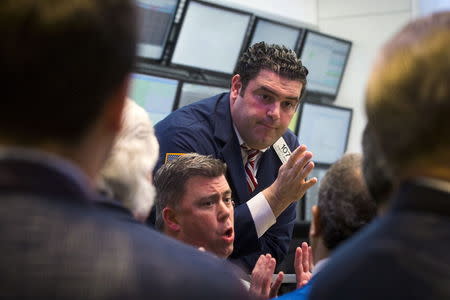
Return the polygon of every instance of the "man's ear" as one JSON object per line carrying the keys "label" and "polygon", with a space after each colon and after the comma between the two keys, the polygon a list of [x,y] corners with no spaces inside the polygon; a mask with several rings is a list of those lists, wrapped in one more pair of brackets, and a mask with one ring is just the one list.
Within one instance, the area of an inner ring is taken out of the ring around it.
{"label": "man's ear", "polygon": [[318,206],[317,205],[313,205],[312,209],[311,207],[312,216],[309,235],[312,237],[316,237],[320,235],[321,231],[320,220],[320,210]]}
{"label": "man's ear", "polygon": [[122,119],[125,105],[126,105],[128,90],[130,83],[130,76],[127,76],[111,95],[106,103],[105,108],[105,118],[107,126],[110,130],[117,133],[121,131],[122,125]]}
{"label": "man's ear", "polygon": [[164,222],[164,226],[169,230],[173,232],[179,232],[181,229],[181,227],[178,220],[177,215],[175,210],[169,207],[165,207],[162,212],[162,217]]}
{"label": "man's ear", "polygon": [[242,83],[239,74],[237,74],[232,77],[231,84],[230,99],[233,105],[234,102],[237,98],[238,97],[242,87]]}

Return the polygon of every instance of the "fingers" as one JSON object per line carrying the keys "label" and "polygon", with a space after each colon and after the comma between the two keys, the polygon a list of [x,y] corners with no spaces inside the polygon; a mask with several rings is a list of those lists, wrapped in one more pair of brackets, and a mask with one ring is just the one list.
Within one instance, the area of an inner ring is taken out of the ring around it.
{"label": "fingers", "polygon": [[264,267],[265,261],[265,256],[261,255],[258,259],[253,270],[252,271],[250,287],[250,292],[255,295],[261,295],[261,291],[263,283],[263,279],[262,275]]}
{"label": "fingers", "polygon": [[294,260],[294,267],[296,275],[297,287],[298,288],[302,287],[306,283],[310,280],[311,276],[312,266],[313,268],[312,257],[312,250],[306,242],[302,242],[301,247],[297,247]]}
{"label": "fingers", "polygon": [[271,257],[270,253],[265,256],[268,257],[267,260],[266,274],[267,278],[267,283],[266,281],[267,286],[265,287],[267,291],[267,295],[268,293],[269,295],[272,282],[272,276],[274,273],[276,265],[276,261],[275,258]]}
{"label": "fingers", "polygon": [[305,242],[303,242],[301,246],[303,255],[302,256],[302,261],[303,271],[305,272],[309,272],[310,270],[309,263],[309,259],[308,244]]}
{"label": "fingers", "polygon": [[314,155],[310,152],[305,150],[308,148],[304,145],[302,145],[296,149],[290,157],[289,159],[283,167],[285,168],[286,175],[293,178],[293,180],[299,182],[303,182],[312,170],[314,168],[314,164],[311,160]]}
{"label": "fingers", "polygon": [[294,150],[285,165],[286,165],[287,168],[292,168],[295,163],[299,158],[306,150],[308,148],[304,145],[302,145],[298,147]]}
{"label": "fingers", "polygon": [[302,261],[302,251],[301,247],[297,247],[296,249],[294,261],[294,268],[296,276],[297,288],[299,288],[299,286],[302,280],[303,274],[303,268],[301,263]]}
{"label": "fingers", "polygon": [[306,180],[303,186],[305,187],[305,191],[311,187],[315,184],[316,184],[318,180],[317,179],[316,177],[312,177],[314,178],[310,178],[309,180]]}
{"label": "fingers", "polygon": [[273,298],[277,297],[279,289],[282,283],[284,277],[284,273],[283,272],[279,272],[277,276],[273,282],[271,286],[269,297],[272,298]]}
{"label": "fingers", "polygon": [[298,271],[302,271],[302,267],[301,263],[302,259],[302,249],[299,247],[296,248],[296,249],[294,261],[294,267],[296,274],[300,272]]}
{"label": "fingers", "polygon": [[314,262],[313,258],[312,247],[310,246],[309,245],[308,249],[310,264],[310,271],[311,273],[314,267]]}
{"label": "fingers", "polygon": [[295,175],[295,180],[299,181],[300,182],[305,181],[308,176],[313,169],[315,165],[314,164],[311,160],[313,155],[312,154],[312,153],[307,151],[304,155],[300,160],[296,162],[292,169]]}
{"label": "fingers", "polygon": [[250,290],[254,294],[268,299],[271,289],[272,275],[274,271],[276,263],[276,259],[272,258],[270,254],[261,255],[258,260],[252,272],[252,276]]}

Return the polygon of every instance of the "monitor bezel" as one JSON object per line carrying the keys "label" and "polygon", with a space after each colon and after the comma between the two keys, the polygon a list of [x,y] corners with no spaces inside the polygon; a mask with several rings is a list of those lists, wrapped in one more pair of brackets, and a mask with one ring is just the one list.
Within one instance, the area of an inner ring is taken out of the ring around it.
{"label": "monitor bezel", "polygon": [[[160,57],[161,58],[153,58],[142,56],[140,56],[137,51],[136,53],[136,59],[140,61],[147,62],[159,63],[163,61],[166,54],[168,43],[172,32],[174,28],[176,16],[180,7],[181,0],[176,0],[177,2],[175,10],[173,15],[172,15],[170,24],[165,36],[164,43],[162,47],[162,53]],[[138,39],[137,43],[137,47],[141,44]]]}
{"label": "monitor bezel", "polygon": [[[172,76],[162,76],[159,74],[155,74],[151,72],[145,71],[138,69],[136,69],[132,71],[132,76],[133,74],[137,74],[155,77],[165,79],[173,80],[177,82],[177,85],[175,94],[173,102],[171,111],[169,114],[173,112],[176,109],[177,97],[181,87],[182,81],[182,80]],[[135,101],[137,100],[133,99],[131,100]],[[146,111],[147,113],[149,112],[147,111]],[[154,122],[153,119],[152,122]],[[155,122],[154,126],[156,124]],[[130,89],[131,91],[131,86]]]}
{"label": "monitor bezel", "polygon": [[259,22],[263,21],[274,24],[279,25],[293,29],[299,30],[299,32],[295,45],[295,49],[291,49],[298,55],[299,55],[300,49],[307,29],[303,27],[299,27],[284,23],[270,19],[258,16],[255,16],[254,22],[253,22],[251,30],[247,39],[247,43],[245,48],[244,49],[244,50],[251,46],[251,42],[252,40]]}
{"label": "monitor bezel", "polygon": [[197,81],[193,80],[180,80],[176,96],[176,102],[173,111],[180,108],[179,105],[179,104],[181,97],[183,86],[185,83],[190,84],[199,85],[208,87],[212,87],[221,88],[230,89],[230,85],[222,84],[224,85],[217,84],[213,84],[202,82]]}
{"label": "monitor bezel", "polygon": [[[249,33],[253,24],[255,16],[251,13],[246,11],[224,6],[214,3],[207,2],[198,0],[187,0],[183,10],[178,31],[174,40],[174,46],[171,52],[168,60],[168,64],[173,67],[185,69],[191,72],[197,72],[203,74],[209,74],[217,76],[231,76],[233,75],[240,56],[246,48],[246,44],[248,43]],[[172,63],[173,55],[178,45],[180,33],[184,24],[186,15],[188,11],[189,7],[192,2],[195,2],[207,6],[241,14],[249,16],[249,20],[247,26],[246,31],[242,40],[237,60],[235,61],[232,72],[225,72],[214,70],[201,68],[179,63]]]}
{"label": "monitor bezel", "polygon": [[[335,101],[339,93],[343,78],[345,75],[345,73],[353,45],[352,41],[351,41],[334,36],[317,31],[309,29],[305,29],[299,50],[298,55],[301,60],[301,58],[304,50],[308,35],[310,34],[314,34],[318,35],[335,40],[346,43],[350,46],[346,56],[344,64],[342,73],[339,80],[335,93],[329,93],[316,91],[312,91],[308,90],[308,86],[306,87],[305,94],[305,98],[309,97],[314,96],[318,98],[324,98],[331,102]],[[305,67],[308,68],[308,66]]]}
{"label": "monitor bezel", "polygon": [[[300,103],[298,119],[295,130],[295,132],[294,132],[298,140],[299,136],[300,124],[302,121],[304,109],[304,106],[309,104],[314,105],[331,108],[338,110],[342,110],[347,111],[350,113],[348,124],[347,132],[346,134],[346,138],[342,155],[340,156],[344,155],[347,150],[351,129],[353,117],[353,109],[349,107],[345,107],[332,104],[327,104],[318,102],[310,101],[303,101]],[[332,163],[316,161],[314,157],[313,156],[313,160],[315,164],[316,165],[322,167],[328,167],[332,165]]]}

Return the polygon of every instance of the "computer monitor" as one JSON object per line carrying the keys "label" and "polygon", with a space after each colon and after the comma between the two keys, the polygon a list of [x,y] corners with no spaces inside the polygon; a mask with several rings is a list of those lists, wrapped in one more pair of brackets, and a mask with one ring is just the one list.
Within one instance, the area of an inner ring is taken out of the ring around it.
{"label": "computer monitor", "polygon": [[297,110],[294,114],[288,126],[288,127],[292,132],[296,133],[297,131],[298,121],[299,111]]}
{"label": "computer monitor", "polygon": [[255,43],[263,41],[269,44],[276,44],[283,45],[292,50],[297,51],[299,42],[303,33],[303,29],[292,26],[287,25],[273,21],[261,18],[257,18],[254,27],[249,46]]}
{"label": "computer monitor", "polygon": [[138,56],[141,57],[156,60],[162,59],[166,43],[170,33],[177,10],[179,0],[136,0],[136,3],[138,15],[139,41],[138,46]]}
{"label": "computer monitor", "polygon": [[171,64],[185,67],[211,71],[218,73],[231,75],[233,71],[246,38],[248,27],[252,17],[251,14],[207,3],[195,1],[189,1],[187,8],[185,10],[181,27],[171,59]]}
{"label": "computer monitor", "polygon": [[315,163],[329,165],[333,163],[345,153],[347,145],[352,117],[352,109],[330,105],[320,104],[308,102],[302,102],[299,113],[299,124],[297,134],[300,144],[305,144],[313,154],[313,160]]}
{"label": "computer monitor", "polygon": [[129,96],[133,100],[147,111],[154,125],[155,124],[166,117],[173,109],[179,82],[177,80],[143,74],[135,73],[132,76],[132,81]]}
{"label": "computer monitor", "polygon": [[183,82],[181,87],[181,91],[179,96],[177,108],[181,108],[182,107],[203,99],[208,98],[215,95],[226,92],[229,92],[229,88],[220,87],[208,85],[192,83],[188,82]]}
{"label": "computer monitor", "polygon": [[[312,206],[317,204],[318,202],[318,195],[321,182],[322,177],[323,178],[327,171],[329,167],[321,166],[315,166],[313,170],[311,172],[308,177],[308,179],[311,178],[316,177],[318,180],[318,182],[306,191],[304,202],[304,205],[298,206],[303,207],[304,207],[304,220],[307,221],[311,221],[312,217],[311,214],[311,210]],[[297,220],[299,221],[303,221],[301,220],[300,220],[298,215]]]}
{"label": "computer monitor", "polygon": [[313,31],[307,30],[303,42],[300,54],[301,61],[309,69],[307,91],[306,96],[315,99],[325,99],[329,101],[334,101],[337,96],[351,48],[352,44],[351,42]]}

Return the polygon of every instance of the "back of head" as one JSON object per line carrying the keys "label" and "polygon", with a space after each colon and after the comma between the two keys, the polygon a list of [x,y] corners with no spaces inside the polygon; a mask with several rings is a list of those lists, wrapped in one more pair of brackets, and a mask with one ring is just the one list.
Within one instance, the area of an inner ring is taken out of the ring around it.
{"label": "back of head", "polygon": [[132,68],[136,45],[134,1],[102,0],[47,0],[43,1],[23,0],[1,0],[0,5],[0,35],[2,39],[0,46],[0,63],[2,88],[2,108],[0,112],[0,138],[16,144],[37,144],[52,141],[76,144],[78,140],[94,122],[105,104],[105,100],[124,82]]}
{"label": "back of head", "polygon": [[186,189],[186,182],[191,178],[195,176],[201,176],[209,178],[215,178],[226,174],[226,165],[221,161],[210,156],[206,156],[194,153],[182,155],[175,159],[165,163],[157,172],[154,179],[157,191],[157,195],[155,204],[156,208],[156,220],[155,227],[161,231],[163,228],[164,222],[162,218],[162,210],[168,206],[175,208],[179,205],[181,199]]}
{"label": "back of head", "polygon": [[110,155],[101,171],[101,188],[103,189],[115,199],[121,201],[133,214],[139,220],[144,221],[147,217],[154,200],[155,194],[155,189],[151,181],[151,174],[158,158],[159,148],[158,142],[154,134],[153,126],[146,112],[133,101],[129,99],[126,104],[123,116],[122,129],[116,140]]}
{"label": "back of head", "polygon": [[318,205],[320,213],[320,225],[323,241],[328,250],[332,250],[372,220],[376,213],[376,205],[369,195],[361,172],[362,157],[358,154],[346,154],[331,166],[321,181],[318,199]]}
{"label": "back of head", "polygon": [[363,155],[362,170],[368,191],[373,199],[377,204],[378,207],[385,205],[393,189],[393,180],[390,169],[383,156],[377,144],[370,127],[366,126],[363,133],[362,140]]}
{"label": "back of head", "polygon": [[303,83],[301,94],[302,96],[307,83],[306,78],[308,71],[306,67],[304,67],[294,51],[289,49],[284,46],[273,44],[267,44],[264,42],[260,42],[252,45],[242,54],[235,69],[234,74],[239,74],[243,87],[241,91],[242,95],[247,86],[248,82],[256,77],[261,70],[267,70],[275,72],[281,76],[291,80],[297,80]]}
{"label": "back of head", "polygon": [[[407,177],[410,173],[419,172],[450,165],[450,117],[450,50],[450,12],[444,12],[414,21],[406,26],[385,45],[373,69],[368,85],[366,96],[366,108],[369,122],[374,131],[375,137],[388,162],[397,178]],[[414,176],[426,174],[410,174]]]}

